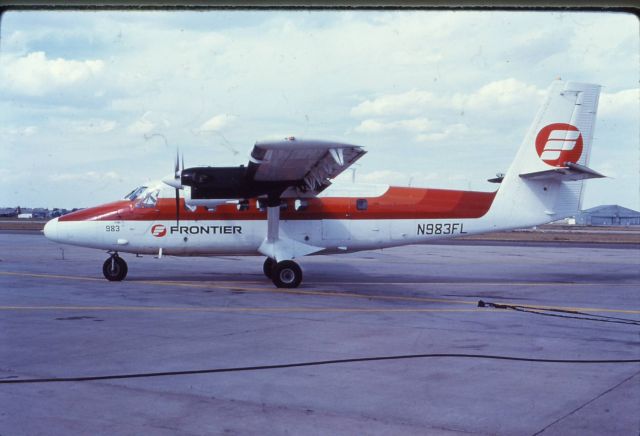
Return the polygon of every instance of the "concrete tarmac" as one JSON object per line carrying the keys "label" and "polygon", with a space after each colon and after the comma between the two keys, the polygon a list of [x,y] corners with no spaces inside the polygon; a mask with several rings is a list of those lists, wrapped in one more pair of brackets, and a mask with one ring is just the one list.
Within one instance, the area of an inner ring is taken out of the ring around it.
{"label": "concrete tarmac", "polygon": [[130,271],[125,282],[109,283],[101,275],[104,252],[55,244],[36,233],[0,233],[0,381],[202,370],[358,358],[426,354],[464,354],[468,357],[431,357],[341,363],[301,367],[109,380],[0,385],[0,435],[133,435],[268,434],[587,435],[638,435],[640,431],[640,363],[553,363],[487,359],[477,355],[507,356],[536,359],[591,360],[640,359],[640,325],[586,320],[584,315],[545,311],[558,317],[477,306],[478,300],[577,311],[593,315],[640,321],[640,251],[638,246],[579,247],[554,242],[535,246],[464,244],[413,246],[345,255],[302,258],[304,285],[294,290],[277,289],[262,274],[262,257],[179,258],[124,255]]}

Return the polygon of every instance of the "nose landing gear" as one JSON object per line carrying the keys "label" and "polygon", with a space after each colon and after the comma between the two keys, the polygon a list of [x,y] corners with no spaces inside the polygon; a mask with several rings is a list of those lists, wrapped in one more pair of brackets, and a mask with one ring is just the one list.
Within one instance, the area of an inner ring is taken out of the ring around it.
{"label": "nose landing gear", "polygon": [[110,281],[121,281],[126,277],[128,270],[127,264],[123,259],[119,257],[117,253],[112,253],[110,258],[105,261],[103,265],[103,273],[106,279]]}

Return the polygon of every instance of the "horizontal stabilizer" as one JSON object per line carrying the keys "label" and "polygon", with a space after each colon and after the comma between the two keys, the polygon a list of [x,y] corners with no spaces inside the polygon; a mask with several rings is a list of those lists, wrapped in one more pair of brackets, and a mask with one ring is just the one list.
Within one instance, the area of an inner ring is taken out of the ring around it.
{"label": "horizontal stabilizer", "polygon": [[574,181],[595,178],[604,178],[606,176],[594,170],[582,165],[570,162],[567,162],[565,166],[542,171],[532,172],[518,175],[522,178],[534,180],[547,180],[545,179],[564,181]]}

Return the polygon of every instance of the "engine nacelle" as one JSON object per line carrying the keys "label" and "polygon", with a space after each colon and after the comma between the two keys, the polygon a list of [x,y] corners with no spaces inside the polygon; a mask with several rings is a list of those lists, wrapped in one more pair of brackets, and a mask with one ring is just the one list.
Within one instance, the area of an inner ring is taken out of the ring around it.
{"label": "engine nacelle", "polygon": [[202,206],[208,208],[214,208],[220,205],[235,201],[232,199],[193,199],[191,196],[191,189],[188,187],[184,187],[184,199],[186,207],[195,207]]}
{"label": "engine nacelle", "polygon": [[[280,196],[288,187],[297,185],[300,181],[257,181],[252,178],[255,171],[255,163],[247,167],[195,167],[181,170],[180,185],[184,187],[191,186],[191,199],[196,200],[217,201],[223,199],[230,200],[245,199],[271,195]],[[196,203],[201,206],[206,203]]]}

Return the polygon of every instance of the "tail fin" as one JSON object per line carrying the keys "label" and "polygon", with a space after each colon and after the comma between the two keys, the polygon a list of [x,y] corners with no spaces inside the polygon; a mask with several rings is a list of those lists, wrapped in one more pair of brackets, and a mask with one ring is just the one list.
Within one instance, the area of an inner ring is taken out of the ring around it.
{"label": "tail fin", "polygon": [[533,226],[575,215],[579,211],[582,199],[584,178],[605,177],[587,167],[590,153],[600,89],[599,85],[557,81],[551,84],[547,97],[530,127],[511,166],[505,176],[490,211],[497,227],[512,228]]}

